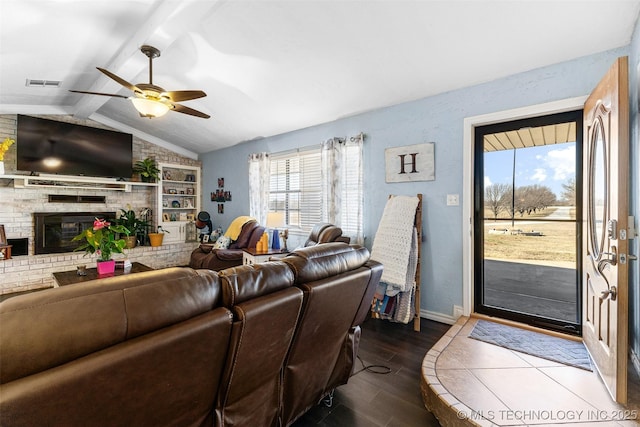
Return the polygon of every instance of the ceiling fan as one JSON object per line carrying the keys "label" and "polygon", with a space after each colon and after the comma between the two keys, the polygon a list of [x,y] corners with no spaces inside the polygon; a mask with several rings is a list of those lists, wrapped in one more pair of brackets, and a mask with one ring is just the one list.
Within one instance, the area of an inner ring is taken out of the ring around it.
{"label": "ceiling fan", "polygon": [[153,84],[152,75],[153,68],[152,63],[153,59],[160,56],[160,52],[157,48],[147,45],[143,45],[139,50],[149,58],[149,83],[139,83],[134,85],[105,69],[96,67],[100,71],[123,86],[133,91],[133,96],[74,90],[70,90],[70,92],[106,96],[117,97],[131,100],[134,106],[141,116],[150,118],[159,117],[165,114],[170,110],[207,119],[211,117],[204,113],[177,103],[180,102],[205,97],[206,93],[200,90],[165,91],[162,87],[157,86]]}

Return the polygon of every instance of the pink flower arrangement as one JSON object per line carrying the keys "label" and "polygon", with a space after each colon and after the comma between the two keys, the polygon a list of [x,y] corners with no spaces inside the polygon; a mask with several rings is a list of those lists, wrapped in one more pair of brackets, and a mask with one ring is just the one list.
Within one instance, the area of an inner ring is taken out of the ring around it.
{"label": "pink flower arrangement", "polygon": [[115,234],[129,234],[129,231],[123,225],[113,225],[105,219],[96,218],[92,228],[87,228],[80,234],[74,237],[71,241],[85,241],[82,245],[75,249],[76,251],[83,250],[88,254],[97,254],[99,257],[99,261],[107,261],[111,259],[112,253],[123,253],[126,243],[124,239],[117,239]]}

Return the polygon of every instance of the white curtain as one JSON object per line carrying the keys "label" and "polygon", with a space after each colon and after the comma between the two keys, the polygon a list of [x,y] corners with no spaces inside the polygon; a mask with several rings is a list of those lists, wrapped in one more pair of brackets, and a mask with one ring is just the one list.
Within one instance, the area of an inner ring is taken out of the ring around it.
{"label": "white curtain", "polygon": [[341,172],[343,168],[342,162],[343,156],[344,139],[334,138],[322,142],[321,147],[322,192],[322,203],[323,221],[333,224],[341,228],[341,217],[340,213],[342,201],[342,185]]}
{"label": "white curtain", "polygon": [[363,225],[363,195],[362,162],[363,134],[348,139],[344,138],[332,138],[322,143],[323,203],[324,220],[342,228],[343,234],[350,237],[352,243],[364,244]]}
{"label": "white curtain", "polygon": [[270,159],[268,153],[254,153],[249,155],[249,208],[249,215],[257,220],[258,224],[266,224],[269,198],[270,172]]}

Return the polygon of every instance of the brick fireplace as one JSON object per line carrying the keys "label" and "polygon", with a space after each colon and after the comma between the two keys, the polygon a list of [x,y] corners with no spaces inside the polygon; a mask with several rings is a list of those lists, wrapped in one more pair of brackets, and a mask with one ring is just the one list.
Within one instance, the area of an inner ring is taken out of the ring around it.
{"label": "brick fireplace", "polygon": [[37,213],[33,214],[35,227],[34,230],[35,254],[48,254],[69,252],[74,250],[78,245],[78,241],[74,242],[71,240],[85,229],[92,227],[95,218],[106,219],[112,221],[117,217],[115,212],[51,212]]}
{"label": "brick fireplace", "polygon": [[[156,209],[156,187],[133,186],[130,192],[109,190],[58,187],[28,188],[15,188],[12,180],[0,178],[0,224],[4,224],[7,239],[28,239],[28,255],[14,256],[8,260],[0,261],[0,294],[56,286],[52,272],[74,270],[77,264],[85,264],[91,268],[95,262],[95,257],[84,256],[83,252],[68,252],[41,254],[36,252],[36,224],[33,213],[113,212],[117,213],[122,209],[130,208],[137,212],[144,208]],[[125,251],[128,259],[143,263],[153,268],[184,265],[188,264],[190,252],[198,245],[194,243],[180,243],[156,247],[138,247]],[[169,150],[140,139],[134,136],[133,141],[134,162],[149,157],[155,158],[159,162],[163,162],[197,166],[201,166],[201,162],[180,155]],[[0,115],[0,135],[16,137],[16,115]],[[46,115],[41,117],[91,126],[107,128],[103,125],[89,120],[77,120],[69,116],[58,116]],[[15,151],[18,140],[5,155],[5,166],[9,174],[15,170]]]}

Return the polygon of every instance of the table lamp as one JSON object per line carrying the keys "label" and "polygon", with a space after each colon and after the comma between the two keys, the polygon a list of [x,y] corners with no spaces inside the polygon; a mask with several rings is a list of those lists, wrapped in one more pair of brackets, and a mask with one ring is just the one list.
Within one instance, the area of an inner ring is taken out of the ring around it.
{"label": "table lamp", "polygon": [[267,215],[267,222],[266,227],[273,229],[272,236],[272,242],[271,246],[272,250],[280,250],[280,241],[279,234],[277,228],[285,226],[284,212],[269,212]]}

